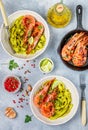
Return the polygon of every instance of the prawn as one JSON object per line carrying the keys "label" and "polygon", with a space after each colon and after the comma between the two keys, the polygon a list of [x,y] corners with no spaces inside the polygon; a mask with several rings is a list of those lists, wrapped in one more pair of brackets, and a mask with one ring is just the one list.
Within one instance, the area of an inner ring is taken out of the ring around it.
{"label": "prawn", "polygon": [[53,79],[44,84],[43,88],[41,89],[43,90],[41,90],[35,95],[33,100],[35,105],[40,108],[43,101],[46,96],[49,89],[51,85],[54,81],[56,79]]}
{"label": "prawn", "polygon": [[24,44],[26,44],[28,40],[28,39],[30,36],[32,32],[33,28],[35,25],[35,18],[34,17],[30,15],[27,15],[23,17],[22,22],[22,23],[25,28],[25,32],[23,40],[24,38]]}
{"label": "prawn", "polygon": [[42,115],[47,116],[45,117],[50,117],[54,115],[55,111],[54,105],[53,101],[56,99],[57,95],[57,89],[58,88],[54,89],[52,93],[48,94],[45,98],[43,103],[41,105],[40,111]]}
{"label": "prawn", "polygon": [[88,43],[88,36],[87,36],[83,38],[84,39],[80,41],[79,44],[78,44],[73,56],[72,61],[74,65],[79,67],[84,65],[86,63],[87,59],[87,51],[86,46]]}
{"label": "prawn", "polygon": [[79,40],[85,35],[85,32],[81,32],[79,33],[75,33],[69,40],[66,45],[62,48],[62,53],[61,51],[62,58],[66,61],[70,61],[72,59],[73,55],[73,54],[78,43],[76,42]]}
{"label": "prawn", "polygon": [[33,43],[32,44],[28,43],[27,52],[25,53],[29,54],[31,50],[35,48],[44,30],[44,27],[42,23],[38,22],[37,23],[36,21],[35,26],[33,29],[33,33],[32,31],[31,37],[33,37]]}
{"label": "prawn", "polygon": [[57,86],[53,91],[53,92],[49,94],[45,97],[44,102],[49,102],[55,100],[57,96],[58,88]]}

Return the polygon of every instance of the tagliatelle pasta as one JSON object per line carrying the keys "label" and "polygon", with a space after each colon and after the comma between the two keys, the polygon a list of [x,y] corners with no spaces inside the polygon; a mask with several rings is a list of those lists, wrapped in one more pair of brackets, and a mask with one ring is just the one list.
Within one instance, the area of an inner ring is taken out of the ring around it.
{"label": "tagliatelle pasta", "polygon": [[52,86],[53,89],[54,87],[58,86],[58,92],[56,100],[54,102],[55,110],[55,114],[51,117],[49,118],[53,120],[58,118],[61,117],[66,116],[70,111],[73,105],[72,102],[71,93],[70,92],[65,86],[63,82],[56,80],[55,80]]}

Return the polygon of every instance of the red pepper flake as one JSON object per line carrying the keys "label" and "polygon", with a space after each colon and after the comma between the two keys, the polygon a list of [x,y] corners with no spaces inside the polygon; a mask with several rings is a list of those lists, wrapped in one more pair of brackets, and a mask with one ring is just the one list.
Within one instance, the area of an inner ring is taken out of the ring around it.
{"label": "red pepper flake", "polygon": [[19,98],[20,102],[23,102],[25,100],[23,98]]}
{"label": "red pepper flake", "polygon": [[20,92],[24,91],[23,90],[23,88],[20,88]]}
{"label": "red pepper flake", "polygon": [[20,68],[17,69],[20,70]]}
{"label": "red pepper flake", "polygon": [[16,107],[19,108],[19,106]]}
{"label": "red pepper flake", "polygon": [[24,108],[22,107],[24,106],[20,105],[21,108]]}
{"label": "red pepper flake", "polygon": [[14,105],[16,102],[14,99],[13,101]]}
{"label": "red pepper flake", "polygon": [[31,73],[29,70],[26,70],[24,73],[24,74]]}
{"label": "red pepper flake", "polygon": [[26,64],[23,65],[26,66]]}
{"label": "red pepper flake", "polygon": [[18,103],[21,103],[19,100]]}
{"label": "red pepper flake", "polygon": [[24,96],[26,95],[22,94],[23,97],[26,97]]}
{"label": "red pepper flake", "polygon": [[28,73],[32,73],[28,70],[27,71]]}
{"label": "red pepper flake", "polygon": [[19,96],[19,94],[16,95]]}
{"label": "red pepper flake", "polygon": [[33,66],[33,64],[30,65]]}

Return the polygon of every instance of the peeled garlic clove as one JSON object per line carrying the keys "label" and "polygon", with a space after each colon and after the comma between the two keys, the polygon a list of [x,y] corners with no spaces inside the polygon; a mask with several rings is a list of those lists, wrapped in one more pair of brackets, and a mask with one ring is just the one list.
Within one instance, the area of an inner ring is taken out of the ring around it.
{"label": "peeled garlic clove", "polygon": [[17,114],[15,110],[11,107],[7,107],[5,110],[5,116],[7,116],[7,117],[12,119],[16,117]]}
{"label": "peeled garlic clove", "polygon": [[33,90],[32,89],[32,87],[29,83],[27,89],[29,91]]}

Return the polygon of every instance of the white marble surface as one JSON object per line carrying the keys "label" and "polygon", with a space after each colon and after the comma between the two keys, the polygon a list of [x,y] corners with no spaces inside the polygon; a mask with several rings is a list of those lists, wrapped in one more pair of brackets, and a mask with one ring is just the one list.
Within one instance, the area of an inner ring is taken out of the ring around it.
{"label": "white marble surface", "polygon": [[[34,62],[32,61],[28,63],[27,63],[25,67],[19,71],[18,69],[11,71],[8,68],[8,66],[1,66],[0,71],[0,130],[46,130],[88,130],[88,122],[87,124],[84,128],[81,123],[80,112],[80,106],[79,104],[79,108],[75,116],[68,122],[62,125],[58,126],[49,126],[44,124],[38,120],[33,116],[31,122],[26,124],[24,122],[25,115],[32,115],[32,113],[30,109],[30,106],[25,105],[25,103],[23,104],[25,108],[21,109],[17,108],[15,104],[11,101],[15,98],[18,102],[18,98],[14,93],[14,95],[6,93],[3,89],[2,82],[5,75],[10,74],[15,74],[19,76],[22,76],[22,81],[24,78],[24,72],[27,68],[32,71],[31,72],[31,73],[26,75],[26,77],[30,80],[22,87],[26,88],[28,83],[29,83],[32,85],[34,85],[38,80],[46,75],[44,75],[39,71],[38,64],[41,58],[46,57],[50,57],[54,61],[55,65],[54,71],[47,75],[54,74],[63,76],[67,78],[73,82],[76,86],[80,96],[79,81],[79,76],[81,72],[75,71],[72,70],[68,68],[64,65],[60,59],[59,55],[57,53],[57,48],[60,43],[61,40],[66,33],[71,30],[76,28],[76,20],[75,9],[78,4],[81,4],[83,7],[83,27],[88,30],[88,0],[64,0],[64,3],[68,5],[71,8],[73,15],[71,23],[65,28],[63,29],[56,29],[50,26],[49,27],[51,36],[50,39],[49,45],[46,50],[42,55],[37,58],[36,59],[36,63],[35,61],[36,66],[34,69],[30,64]],[[41,15],[42,15],[43,18],[46,19],[46,15],[48,8],[57,2],[59,1],[55,0],[9,0],[3,0],[7,14],[8,15],[9,15],[18,10],[26,9],[30,10],[35,11]],[[4,116],[4,110],[7,106],[11,106],[14,107],[18,114],[17,118],[12,120],[9,119]],[[0,63],[4,63],[9,62],[9,60],[13,59],[13,58],[8,55],[3,49],[1,45],[0,46]],[[87,110],[88,112],[88,74],[88,70],[84,71],[81,73],[85,73],[86,77],[86,83],[87,85],[86,90]],[[20,68],[27,61],[19,60],[14,58],[14,59],[19,64]],[[3,22],[2,17],[0,12],[0,24]],[[87,118],[88,120],[88,116],[87,114]]]}

